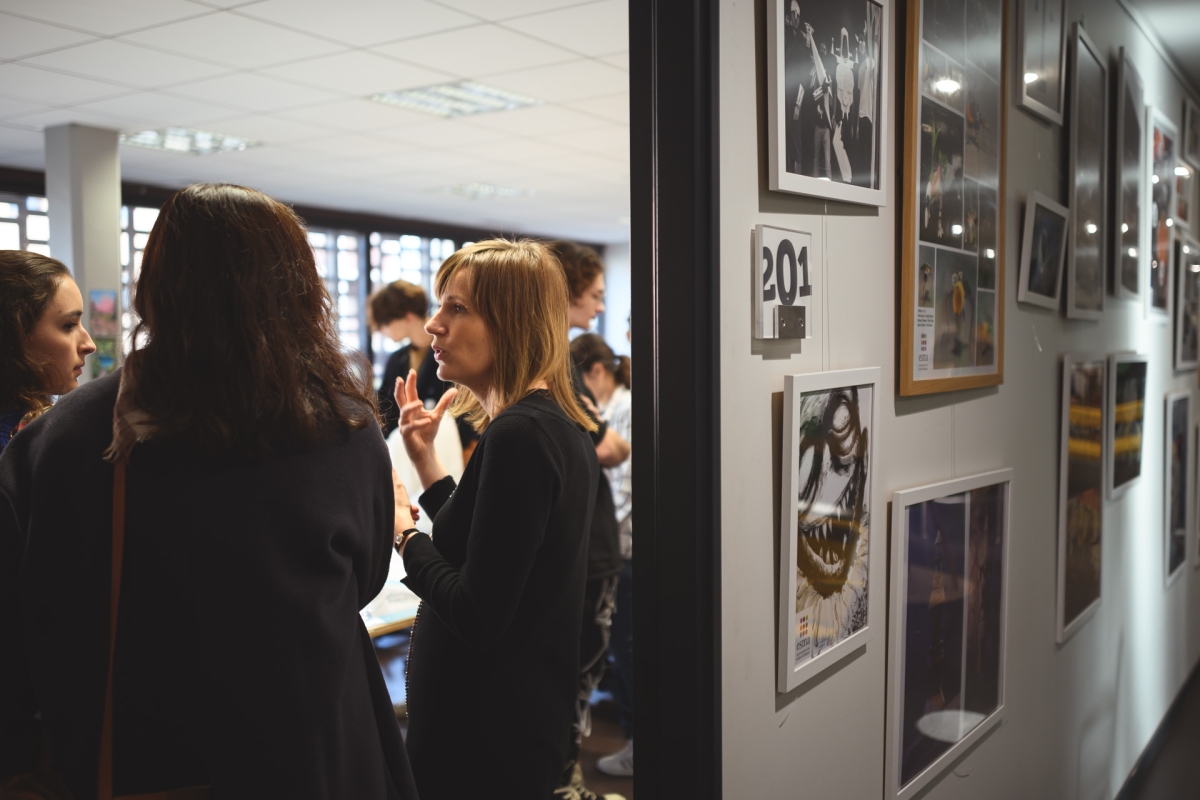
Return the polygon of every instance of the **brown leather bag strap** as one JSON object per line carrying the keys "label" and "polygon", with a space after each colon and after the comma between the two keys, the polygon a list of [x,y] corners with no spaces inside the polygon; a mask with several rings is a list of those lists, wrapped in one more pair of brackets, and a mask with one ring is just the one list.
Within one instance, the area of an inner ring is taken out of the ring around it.
{"label": "brown leather bag strap", "polygon": [[113,715],[113,669],[119,608],[125,527],[126,475],[126,460],[122,459],[114,464],[112,511],[112,544],[110,598],[110,640],[104,711],[99,754],[97,800],[113,800],[113,745],[112,741]]}

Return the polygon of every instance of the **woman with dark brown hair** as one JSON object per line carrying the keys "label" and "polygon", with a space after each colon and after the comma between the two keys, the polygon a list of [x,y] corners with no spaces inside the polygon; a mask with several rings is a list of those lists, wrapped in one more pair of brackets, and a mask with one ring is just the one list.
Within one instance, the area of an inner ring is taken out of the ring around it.
{"label": "woman with dark brown hair", "polygon": [[17,431],[49,409],[52,395],[63,395],[76,387],[87,357],[96,347],[82,324],[83,305],[81,293],[64,263],[30,251],[0,250],[0,453]]}
{"label": "woman with dark brown hair", "polygon": [[[416,798],[399,729],[360,610],[384,586],[394,533],[394,496],[388,457],[365,376],[340,351],[331,306],[301,224],[289,208],[258,192],[232,185],[196,185],[174,194],[164,205],[147,244],[134,301],[139,345],[117,373],[86,384],[15,438],[0,463],[0,682],[0,774],[31,769],[38,754],[26,735],[39,716],[52,741],[52,765],[78,800],[203,787],[219,798]],[[59,489],[69,474],[72,492]]]}

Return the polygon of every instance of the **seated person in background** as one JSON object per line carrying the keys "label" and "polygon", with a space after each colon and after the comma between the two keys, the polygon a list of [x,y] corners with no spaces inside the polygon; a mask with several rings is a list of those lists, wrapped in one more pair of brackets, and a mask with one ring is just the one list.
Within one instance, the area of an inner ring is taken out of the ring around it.
{"label": "seated person in background", "polygon": [[[399,427],[399,410],[394,399],[398,379],[406,380],[410,369],[417,372],[417,396],[431,408],[451,386],[437,377],[437,363],[431,351],[432,335],[425,331],[429,313],[429,298],[420,286],[398,279],[376,291],[368,300],[368,314],[371,327],[398,344],[406,340],[410,343],[403,346],[389,356],[378,393],[378,402],[385,440]],[[468,460],[478,439],[478,433],[465,419],[456,419],[464,460]]]}
{"label": "seated person in background", "polygon": [[[404,800],[417,798],[400,731],[371,640],[358,613],[385,585],[394,537],[395,493],[371,387],[342,351],[329,298],[301,223],[291,209],[254,189],[209,183],[186,188],[168,198],[149,236],[134,298],[137,347],[119,370],[71,393],[12,440],[0,461],[0,732],[26,730],[39,718],[51,735],[52,766],[77,800],[207,787],[216,798],[382,798]],[[114,531],[124,531],[118,583],[112,587]],[[124,498],[124,525],[114,526],[114,501]],[[117,598],[118,624],[110,630],[110,598]],[[0,761],[15,751],[0,740]]]}

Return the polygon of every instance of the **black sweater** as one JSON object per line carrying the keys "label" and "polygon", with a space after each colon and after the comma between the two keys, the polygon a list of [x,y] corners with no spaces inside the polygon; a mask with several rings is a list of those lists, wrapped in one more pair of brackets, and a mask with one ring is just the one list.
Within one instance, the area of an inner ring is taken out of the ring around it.
{"label": "black sweater", "polygon": [[[211,462],[178,445],[147,443],[135,447],[128,467],[126,540],[114,675],[114,781],[118,796],[206,783],[224,798],[416,798],[400,734],[374,651],[358,611],[380,591],[388,571],[394,514],[389,455],[375,425],[314,449],[258,462]],[[113,467],[100,458],[110,439],[120,372],[82,386],[16,436],[0,458],[0,776],[29,767],[34,714],[39,711],[53,733],[54,764],[78,800],[94,798],[107,665]]]}
{"label": "black sweater", "polygon": [[409,541],[404,553],[406,583],[424,600],[412,633],[408,666],[408,750],[422,800],[460,800],[477,796],[548,800],[563,769],[577,690],[578,650],[586,574],[587,536],[599,469],[591,439],[546,395],[538,391],[505,410],[486,428],[456,490],[452,477],[443,478],[421,496],[422,506],[434,517],[433,538],[420,534]]}

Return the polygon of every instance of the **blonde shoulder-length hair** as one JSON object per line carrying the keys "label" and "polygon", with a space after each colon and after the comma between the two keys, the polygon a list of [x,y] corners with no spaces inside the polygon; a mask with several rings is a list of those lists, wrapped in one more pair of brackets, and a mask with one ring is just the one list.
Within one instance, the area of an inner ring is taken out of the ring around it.
{"label": "blonde shoulder-length hair", "polygon": [[[591,433],[599,428],[580,405],[572,381],[568,335],[568,290],[563,269],[547,247],[533,240],[490,239],[463,247],[443,262],[435,278],[435,294],[440,300],[454,276],[461,274],[469,285],[474,307],[481,316],[491,337],[494,363],[490,403],[494,416],[531,393],[538,382],[544,380],[551,398],[569,418]],[[472,392],[460,390],[450,410],[453,415],[463,417],[478,431],[483,431],[492,419]]]}

